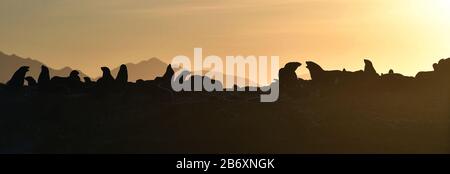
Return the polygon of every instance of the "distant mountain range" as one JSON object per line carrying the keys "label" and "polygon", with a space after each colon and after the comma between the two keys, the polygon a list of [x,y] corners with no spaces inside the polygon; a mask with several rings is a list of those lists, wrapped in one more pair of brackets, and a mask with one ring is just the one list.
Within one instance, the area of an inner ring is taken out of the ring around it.
{"label": "distant mountain range", "polygon": [[[31,76],[37,79],[40,73],[41,66],[46,64],[39,61],[28,58],[23,58],[13,54],[12,55],[8,55],[0,51],[0,83],[6,83],[11,77],[18,68],[22,66],[29,66],[30,70],[27,74],[27,76]],[[136,63],[129,63],[125,64],[128,69],[129,81],[134,82],[139,79],[148,80],[152,80],[159,76],[162,76],[165,72],[168,64],[162,61],[157,58],[152,58]],[[63,77],[68,76],[73,69],[69,67],[67,67],[60,69],[56,69],[49,67],[51,77],[52,76],[61,76]],[[111,72],[114,77],[117,75],[120,66],[115,68],[111,68]],[[88,76],[84,73],[78,69],[81,78]],[[249,80],[245,78],[245,82],[249,83]],[[229,75],[224,75],[225,80]],[[94,77],[91,79],[97,79],[100,77]],[[237,79],[241,77],[237,77]]]}
{"label": "distant mountain range", "polygon": [[[168,65],[168,64],[162,61],[157,58],[150,58],[150,59],[142,61],[138,63],[128,63],[124,65],[126,65],[128,69],[129,81],[131,82],[135,82],[135,81],[140,79],[145,80],[152,80],[164,74]],[[117,67],[113,69],[112,68],[111,72],[113,76],[116,76],[120,68],[121,67]],[[224,82],[226,80],[229,75],[223,75]],[[248,84],[250,84],[250,82],[247,78],[243,80]],[[238,78],[235,78],[235,83],[239,78],[240,80],[240,77],[236,77]],[[209,71],[204,71],[201,73],[205,74]]]}
{"label": "distant mountain range", "polygon": [[[30,70],[27,74],[27,76],[31,76],[37,79],[40,73],[41,66],[46,64],[31,58],[25,58],[12,54],[13,55],[8,55],[0,51],[0,82],[5,83],[7,82],[18,68],[22,66],[29,66]],[[129,81],[133,82],[139,79],[151,80],[159,76],[163,75],[168,65],[157,58],[152,58],[135,64],[133,63],[127,63],[128,70],[129,76]],[[63,77],[68,76],[73,69],[69,67],[66,67],[61,69],[57,69],[49,67],[51,77],[52,76],[61,76]],[[116,76],[119,70],[119,66],[116,68],[111,68],[111,72],[113,76]],[[84,73],[78,69],[81,78],[89,76]],[[100,77],[93,77],[93,79],[97,79]]]}
{"label": "distant mountain range", "polygon": [[[27,74],[27,76],[31,76],[37,79],[39,75],[41,70],[41,66],[45,64],[41,62],[30,58],[24,58],[14,55],[15,54],[9,55],[5,54],[2,52],[0,52],[0,82],[5,83],[10,80],[11,77],[19,67],[24,66],[29,66],[30,70]],[[69,67],[67,67],[60,69],[56,69],[49,67],[50,72],[51,76],[68,76],[73,69]],[[87,75],[80,71],[80,76],[83,77],[87,76]]]}
{"label": "distant mountain range", "polygon": [[[142,61],[138,63],[130,63],[124,64],[127,66],[129,79],[130,82],[134,82],[139,79],[148,80],[152,80],[159,76],[163,75],[168,65],[157,58],[150,58],[150,59]],[[120,66],[113,69],[111,69],[111,72],[114,77],[116,76],[119,70]]]}

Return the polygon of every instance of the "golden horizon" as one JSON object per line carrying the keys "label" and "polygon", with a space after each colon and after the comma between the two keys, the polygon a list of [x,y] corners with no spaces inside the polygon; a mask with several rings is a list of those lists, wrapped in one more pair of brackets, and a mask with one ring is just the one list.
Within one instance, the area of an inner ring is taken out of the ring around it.
{"label": "golden horizon", "polygon": [[[293,61],[303,62],[310,60],[317,62],[325,69],[337,69],[358,70],[363,68],[363,59],[371,59],[378,73],[386,73],[390,69],[406,75],[413,76],[420,71],[432,70],[432,64],[450,56],[450,21],[450,2],[443,0],[398,0],[394,1],[382,0],[368,0],[363,2],[355,0],[327,1],[321,0],[291,0],[280,2],[273,0],[247,0],[243,1],[231,0],[207,1],[197,0],[185,1],[143,0],[79,1],[61,1],[47,0],[29,2],[8,0],[0,2],[0,20],[2,24],[0,31],[0,50],[8,54],[14,54],[35,59],[57,68],[68,66],[82,71],[91,76],[99,76],[99,66],[115,67],[123,63],[135,63],[155,56],[168,64],[174,56],[181,55],[192,57],[194,47],[202,47],[205,55],[217,55],[221,57],[239,55],[280,56],[280,65]],[[298,69],[298,74],[308,74],[307,69],[303,66]]]}

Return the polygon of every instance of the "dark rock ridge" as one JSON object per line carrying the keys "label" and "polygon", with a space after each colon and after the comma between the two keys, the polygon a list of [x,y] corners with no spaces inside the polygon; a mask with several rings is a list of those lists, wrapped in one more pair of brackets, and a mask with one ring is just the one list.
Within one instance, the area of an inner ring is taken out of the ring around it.
{"label": "dark rock ridge", "polygon": [[77,71],[58,76],[51,75],[44,66],[37,84],[26,73],[33,68],[21,67],[10,75],[8,84],[0,84],[0,153],[150,153],[213,153],[253,154],[266,153],[274,154],[297,153],[353,153],[357,154],[388,153],[449,153],[449,140],[450,66],[449,59],[443,59],[434,65],[434,71],[418,73],[416,77],[408,77],[393,71],[379,75],[370,61],[365,60],[364,69],[353,72],[345,70],[325,70],[313,62],[306,62],[307,67],[311,72],[312,80],[300,79],[294,72],[302,65],[298,62],[289,63],[279,70],[279,77],[280,91],[280,99],[273,103],[260,103],[259,98],[263,91],[192,92],[183,91],[175,93],[170,86],[171,79],[180,82],[191,82],[196,79],[215,81],[206,77],[191,75],[186,71],[176,75],[170,64],[163,68],[167,71],[154,80],[138,80],[134,82],[127,82],[126,64],[115,74],[106,67],[101,68],[103,75],[101,79],[97,80],[85,77],[83,83]]}
{"label": "dark rock ridge", "polygon": [[[355,90],[378,88],[397,88],[403,86],[428,86],[437,83],[441,85],[449,85],[450,81],[447,75],[450,74],[450,59],[443,59],[433,65],[434,71],[426,72],[420,72],[414,77],[409,77],[396,73],[392,70],[388,73],[379,75],[375,69],[372,62],[367,59],[363,61],[365,65],[363,70],[351,72],[344,69],[342,71],[338,70],[324,70],[321,66],[314,62],[310,61],[306,61],[306,67],[309,71],[312,79],[308,80],[299,79],[295,72],[302,64],[298,62],[293,62],[287,63],[284,67],[279,70],[279,82],[283,89],[295,89],[290,91],[302,90],[304,92],[313,89],[322,90],[328,88],[357,89]],[[183,73],[177,78],[172,77],[176,74],[171,65],[167,65],[165,72],[161,77],[158,77],[153,80],[145,80],[139,79],[135,83],[129,82],[128,67],[124,64],[120,66],[115,79],[108,67],[101,67],[103,75],[96,81],[92,81],[89,77],[84,77],[84,84],[81,80],[79,71],[72,70],[68,77],[55,76],[50,78],[49,68],[43,65],[41,67],[41,72],[37,81],[30,76],[25,75],[31,68],[27,66],[22,66],[15,72],[6,85],[12,88],[21,88],[25,85],[25,81],[31,83],[27,86],[37,86],[41,88],[53,89],[49,86],[55,86],[71,88],[83,88],[88,85],[91,88],[96,86],[109,88],[118,86],[125,87],[133,84],[147,86],[157,86],[166,90],[171,91],[171,80],[175,80],[180,82],[184,81],[193,84],[194,79],[206,80],[223,88],[222,82],[203,76],[191,76],[189,72]]]}

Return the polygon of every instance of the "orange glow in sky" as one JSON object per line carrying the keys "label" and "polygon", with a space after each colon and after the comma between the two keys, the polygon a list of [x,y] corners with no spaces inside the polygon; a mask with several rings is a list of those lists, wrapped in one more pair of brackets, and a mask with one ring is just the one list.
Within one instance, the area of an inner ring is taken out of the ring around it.
{"label": "orange glow in sky", "polygon": [[[192,57],[194,47],[202,47],[205,55],[212,54],[221,56],[232,55],[280,55],[281,64],[291,61],[303,62],[307,60],[316,61],[326,69],[337,69],[358,70],[363,68],[363,59],[368,58],[372,60],[379,73],[385,73],[390,69],[408,75],[414,75],[419,71],[432,69],[432,64],[442,58],[450,57],[450,1],[446,0],[268,0],[100,0],[43,0],[37,1],[15,0],[1,0],[0,5],[0,51],[7,53],[36,59],[56,68],[71,66],[93,76],[100,75],[99,67],[105,65],[113,67],[123,63],[135,62],[155,56],[168,63],[174,56],[182,54]],[[298,74],[307,74],[305,66],[301,66]]]}

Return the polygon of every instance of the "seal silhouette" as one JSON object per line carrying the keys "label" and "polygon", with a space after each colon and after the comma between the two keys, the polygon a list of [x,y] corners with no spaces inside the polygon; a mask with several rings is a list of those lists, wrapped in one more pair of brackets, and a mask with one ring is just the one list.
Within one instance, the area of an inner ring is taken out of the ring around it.
{"label": "seal silhouette", "polygon": [[49,83],[50,81],[50,75],[48,67],[47,67],[44,65],[41,66],[41,71],[39,76],[38,79],[38,84],[40,84],[44,85]]}
{"label": "seal silhouette", "polygon": [[290,83],[297,80],[298,78],[295,72],[297,68],[301,66],[301,63],[297,62],[289,62],[291,63],[287,63],[284,67],[279,70],[279,77],[280,83]]}
{"label": "seal silhouette", "polygon": [[109,68],[107,67],[101,67],[102,73],[103,71],[102,77],[97,80],[98,85],[101,86],[109,86],[113,85],[115,80],[114,79]]}
{"label": "seal silhouette", "polygon": [[11,78],[7,83],[7,86],[14,88],[18,88],[23,87],[25,80],[26,73],[29,71],[29,67],[27,66],[22,66],[15,72]]}
{"label": "seal silhouette", "polygon": [[33,87],[37,86],[37,82],[36,81],[33,77],[29,76],[28,76],[24,79],[26,80],[29,87]]}
{"label": "seal silhouette", "polygon": [[116,80],[117,84],[121,84],[122,85],[127,83],[128,81],[128,73],[127,66],[123,64],[120,67],[119,71],[117,75]]}

